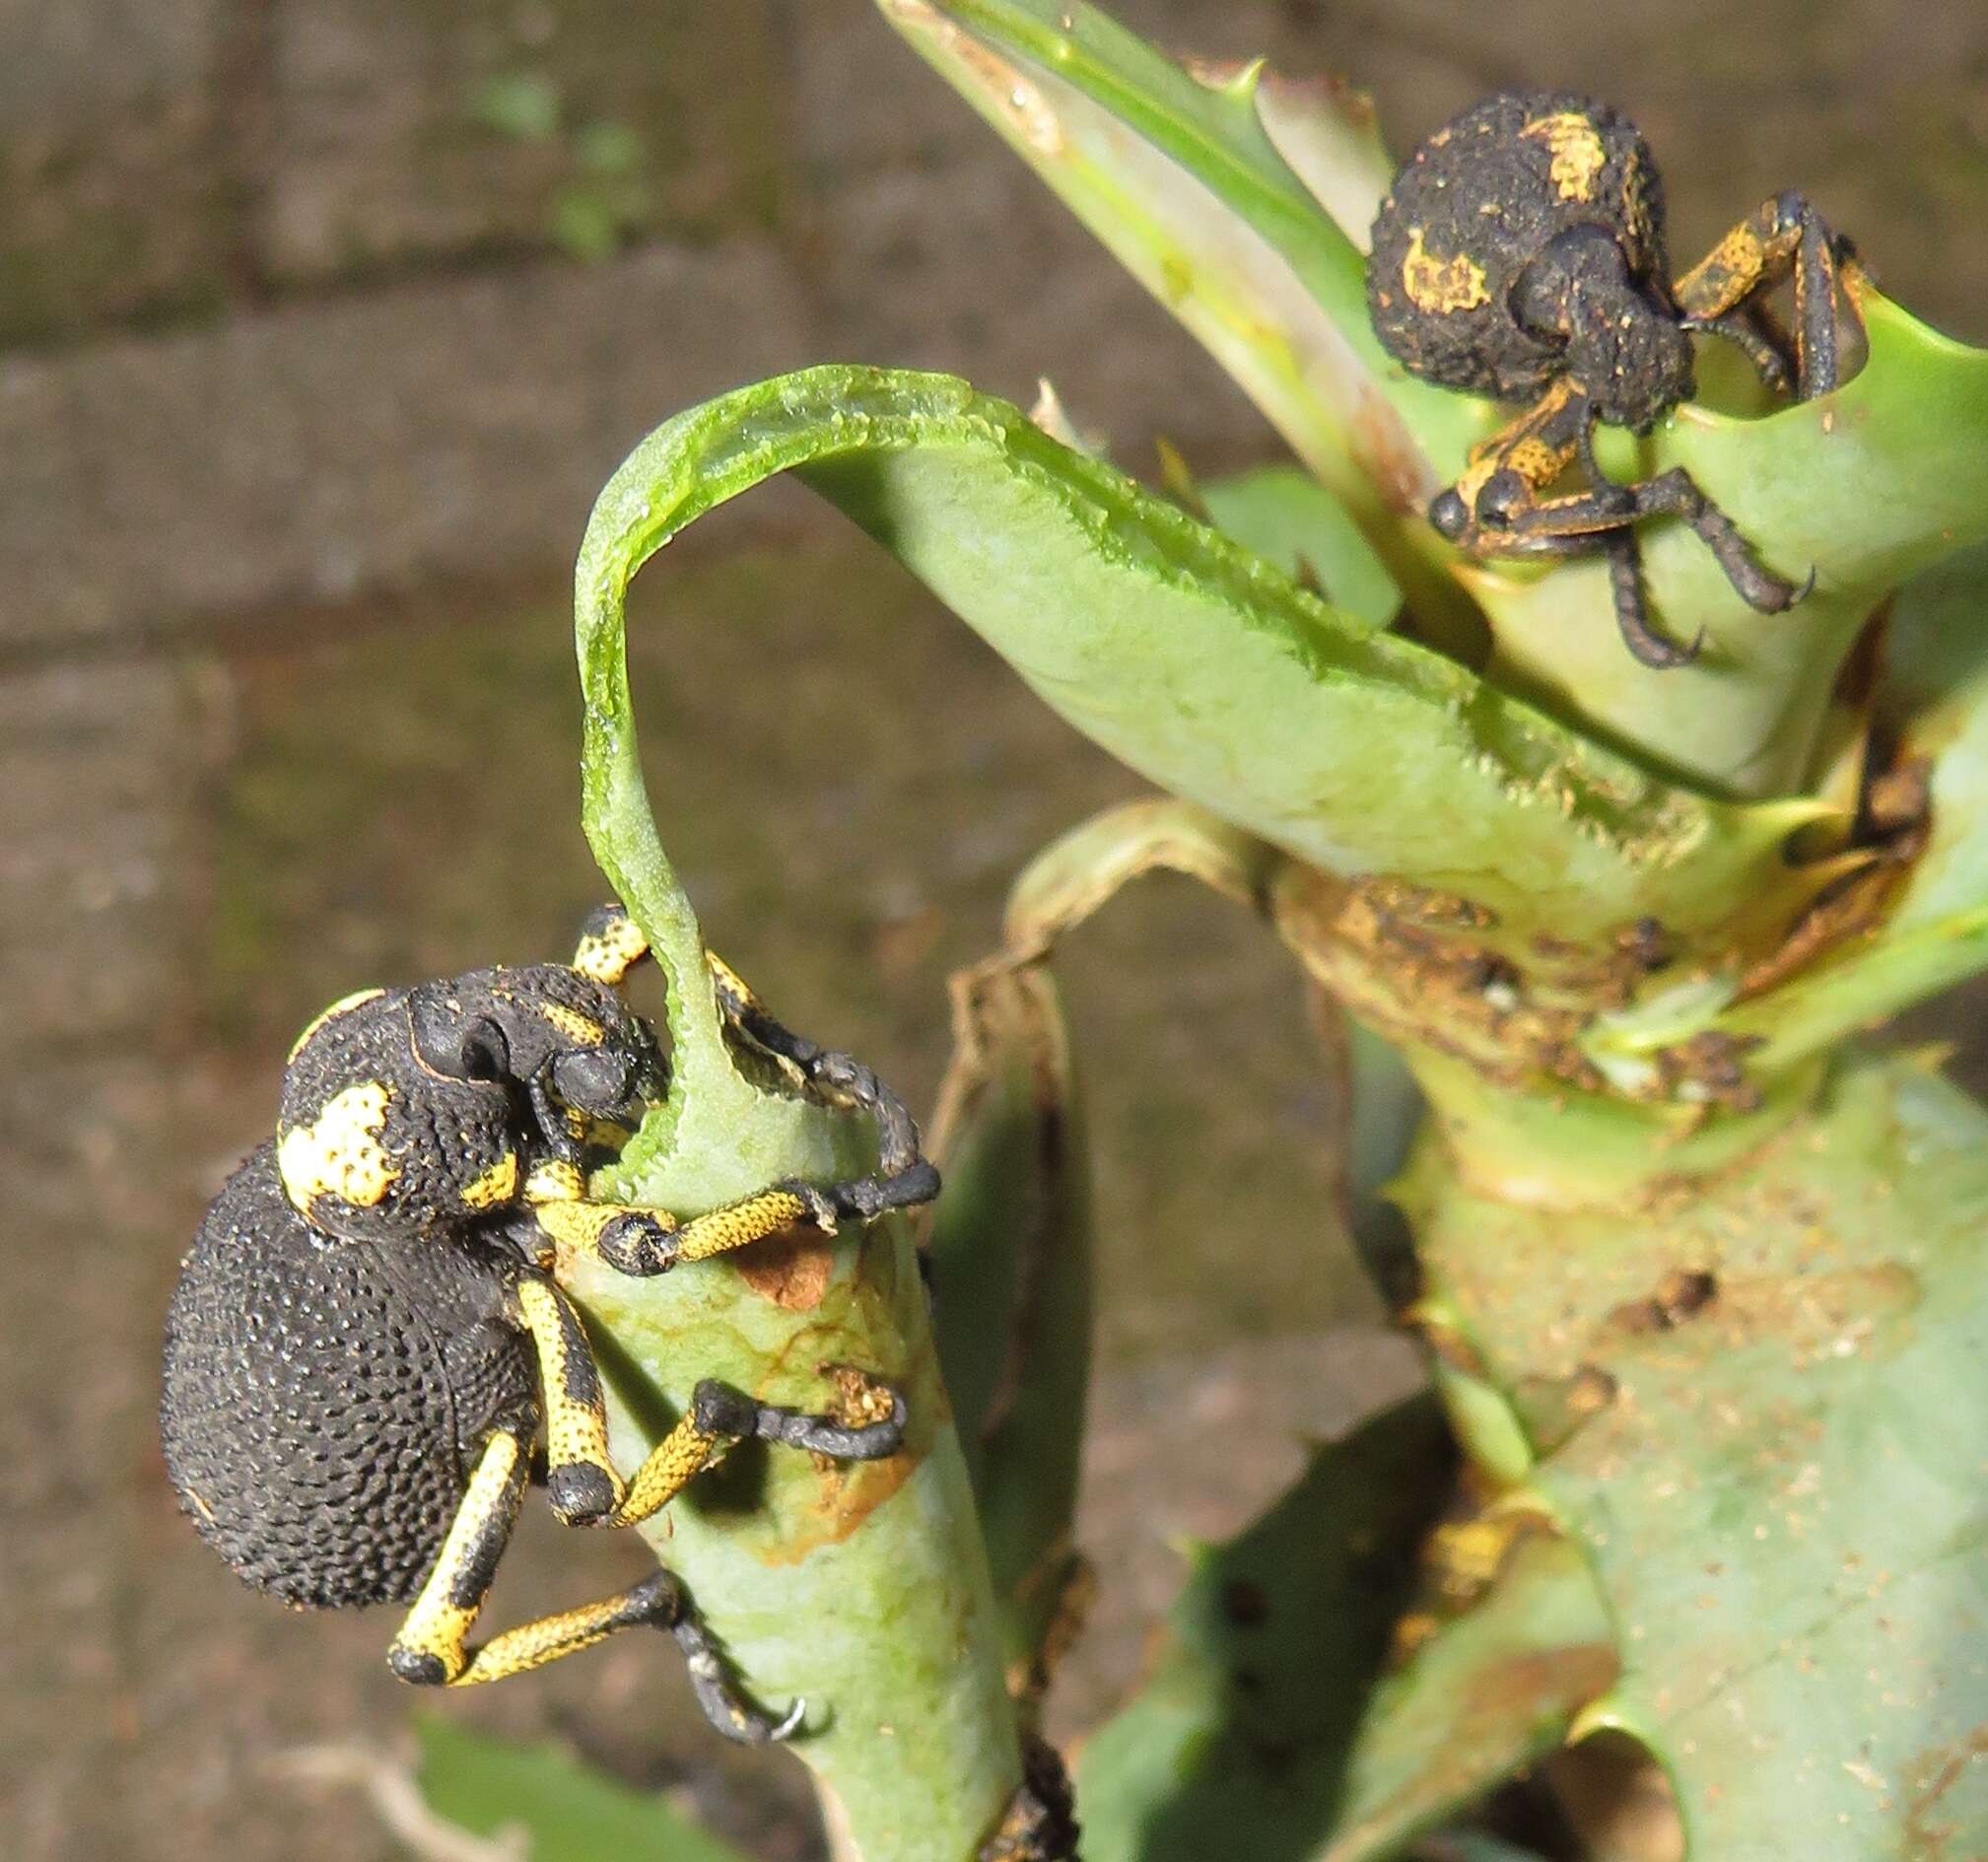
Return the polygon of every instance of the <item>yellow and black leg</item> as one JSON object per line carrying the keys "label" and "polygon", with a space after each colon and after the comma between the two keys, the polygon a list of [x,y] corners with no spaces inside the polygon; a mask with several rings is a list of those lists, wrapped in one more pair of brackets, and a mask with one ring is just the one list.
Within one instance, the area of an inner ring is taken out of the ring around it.
{"label": "yellow and black leg", "polygon": [[584,920],[571,967],[608,987],[620,987],[631,971],[651,953],[646,935],[618,901],[595,908]]}
{"label": "yellow and black leg", "polygon": [[903,1440],[908,1415],[900,1393],[877,1379],[851,1376],[853,1419],[763,1403],[717,1379],[704,1379],[695,1387],[689,1409],[625,1484],[611,1463],[599,1372],[578,1311],[549,1276],[526,1270],[516,1281],[514,1320],[528,1332],[535,1348],[546,1430],[548,1498],[561,1520],[570,1525],[627,1526],[645,1521],[744,1439],[763,1439],[844,1460],[877,1460],[896,1452]]}
{"label": "yellow and black leg", "polygon": [[577,1309],[548,1276],[522,1274],[515,1284],[516,1318],[530,1336],[536,1353],[547,1442],[547,1491],[550,1504],[563,1523],[578,1525],[605,1522],[621,1508],[626,1490],[609,1458],[604,1404],[598,1369]]}
{"label": "yellow and black leg", "polygon": [[[539,1166],[526,1181],[525,1202],[537,1226],[560,1249],[593,1254],[620,1273],[641,1276],[663,1273],[685,1262],[704,1260],[750,1244],[802,1221],[820,1221],[819,1193],[799,1185],[778,1185],[685,1220],[660,1207],[602,1203],[588,1198],[579,1169],[561,1162]],[[827,1227],[833,1228],[834,1210],[829,1208]]]}
{"label": "yellow and black leg", "polygon": [[1792,274],[1795,293],[1796,391],[1803,400],[1831,391],[1840,381],[1840,362],[1837,329],[1837,278],[1844,246],[1801,193],[1787,191],[1770,199],[1726,235],[1702,261],[1678,280],[1674,293],[1689,326],[1709,330],[1739,341],[1771,384],[1786,384],[1786,360],[1777,356],[1774,369],[1763,366],[1758,349],[1773,346],[1735,316]]}
{"label": "yellow and black leg", "polygon": [[[921,1153],[918,1127],[903,1103],[870,1069],[848,1054],[823,1048],[777,1021],[731,968],[713,953],[706,954],[720,1011],[738,1036],[781,1065],[799,1087],[870,1115],[878,1130],[879,1168],[869,1175],[821,1187],[794,1179],[683,1222],[664,1210],[587,1204],[577,1173],[560,1164],[535,1174],[526,1199],[548,1209],[541,1225],[564,1245],[587,1247],[624,1273],[650,1274],[743,1246],[803,1219],[832,1234],[843,1216],[869,1220],[886,1210],[925,1204],[937,1195],[937,1170]],[[575,952],[573,967],[608,986],[618,986],[650,952],[645,934],[618,903],[590,913]]]}
{"label": "yellow and black leg", "polygon": [[668,1630],[685,1656],[699,1704],[717,1731],[745,1744],[783,1740],[800,1721],[802,1701],[777,1721],[741,1698],[680,1581],[666,1569],[614,1596],[506,1630],[472,1650],[467,1643],[516,1518],[528,1469],[529,1434],[521,1428],[502,1428],[490,1437],[432,1572],[389,1649],[388,1664],[399,1679],[418,1686],[473,1686],[529,1671],[583,1650],[629,1626],[653,1626]]}
{"label": "yellow and black leg", "polygon": [[816,1223],[832,1233],[840,1215],[868,1220],[889,1209],[913,1207],[931,1201],[940,1189],[937,1170],[921,1153],[918,1127],[901,1100],[871,1069],[846,1053],[827,1049],[790,1030],[773,1017],[739,977],[714,953],[706,953],[720,1008],[743,1038],[789,1069],[798,1081],[829,1101],[867,1112],[877,1127],[879,1162],[876,1172],[822,1188],[791,1182],[779,1187],[810,1199]]}
{"label": "yellow and black leg", "polygon": [[[1650,480],[1624,485],[1609,478],[1594,452],[1592,404],[1577,385],[1562,380],[1534,408],[1475,448],[1459,483],[1432,502],[1430,516],[1437,528],[1461,546],[1483,552],[1569,555],[1603,552],[1609,557],[1616,619],[1625,644],[1640,662],[1660,669],[1687,663],[1702,642],[1683,646],[1658,633],[1649,623],[1634,526],[1651,516],[1679,516],[1707,545],[1739,595],[1759,612],[1782,612],[1807,592],[1759,565],[1739,529],[1697,487],[1683,468],[1674,468]],[[1586,490],[1547,500],[1540,494],[1578,457],[1590,481]]]}
{"label": "yellow and black leg", "polygon": [[875,1414],[856,1423],[831,1415],[763,1403],[717,1379],[704,1379],[695,1387],[689,1409],[629,1481],[625,1498],[607,1525],[632,1525],[646,1520],[682,1490],[694,1477],[715,1465],[742,1441],[759,1438],[841,1460],[862,1461],[886,1458],[902,1446],[908,1414],[901,1394],[879,1381],[870,1381],[864,1394]]}

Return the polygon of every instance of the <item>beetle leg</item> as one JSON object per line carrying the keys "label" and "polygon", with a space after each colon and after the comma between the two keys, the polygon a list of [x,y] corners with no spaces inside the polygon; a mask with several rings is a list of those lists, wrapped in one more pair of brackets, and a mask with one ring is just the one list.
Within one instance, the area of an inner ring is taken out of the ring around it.
{"label": "beetle leg", "polygon": [[1741,313],[1729,312],[1710,317],[1687,319],[1687,327],[1725,338],[1741,349],[1771,392],[1787,394],[1793,386],[1793,379],[1784,350],[1757,322]]}
{"label": "beetle leg", "polygon": [[547,1493],[555,1513],[568,1525],[591,1524],[607,1519],[621,1506],[626,1490],[608,1456],[606,1418],[599,1373],[578,1310],[549,1276],[521,1273],[514,1289],[518,1317],[535,1346],[547,1437]]}
{"label": "beetle leg", "polygon": [[[465,1646],[516,1519],[529,1467],[529,1440],[519,1427],[501,1427],[491,1435],[468,1484],[435,1565],[388,1651],[388,1665],[401,1680],[420,1685],[457,1685],[474,1664]],[[518,1663],[505,1672],[535,1663]]]}
{"label": "beetle leg", "polygon": [[[833,1234],[842,1215],[867,1220],[887,1210],[932,1201],[940,1187],[936,1170],[920,1152],[918,1128],[904,1104],[869,1069],[845,1053],[827,1049],[788,1029],[771,1015],[735,972],[714,953],[706,953],[719,1004],[730,1028],[784,1068],[795,1085],[868,1113],[878,1126],[879,1171],[866,1176],[820,1187],[792,1180],[681,1224],[661,1210],[647,1211],[655,1218],[641,1234],[626,1226],[603,1257],[627,1273],[651,1273],[742,1246],[802,1218]],[[584,923],[572,967],[603,983],[617,986],[650,951],[645,934],[619,904],[598,907]],[[577,1232],[576,1217],[554,1218]],[[581,1245],[596,1247],[598,1237],[584,1237]]]}
{"label": "beetle leg", "polygon": [[884,1414],[866,1422],[851,1423],[829,1414],[804,1412],[760,1402],[720,1380],[704,1379],[695,1387],[689,1409],[647,1458],[628,1484],[626,1499],[611,1519],[602,1522],[616,1526],[638,1524],[661,1508],[701,1473],[715,1465],[742,1441],[756,1437],[843,1460],[863,1461],[886,1458],[901,1446],[908,1418],[903,1398],[892,1386],[866,1379],[865,1399],[882,1406]]}
{"label": "beetle leg", "polygon": [[[1674,468],[1653,479],[1625,486],[1603,481],[1589,491],[1532,504],[1516,496],[1486,514],[1480,502],[1483,536],[1478,547],[1530,553],[1570,554],[1584,547],[1606,549],[1611,557],[1618,623],[1632,652],[1652,665],[1678,664],[1676,644],[1661,647],[1644,614],[1636,550],[1622,547],[1618,534],[1647,517],[1669,514],[1681,517],[1708,546],[1737,592],[1755,610],[1774,614],[1788,609],[1808,591],[1760,566],[1736,524],[1703,495],[1682,468]],[[1485,489],[1494,496],[1502,489],[1495,479]]]}
{"label": "beetle leg", "polygon": [[[1633,526],[1607,532],[1604,539],[1618,633],[1634,658],[1653,669],[1666,670],[1692,661],[1703,648],[1703,630],[1686,648],[1655,629],[1649,620],[1642,585],[1640,544]],[[1596,452],[1592,425],[1580,437],[1579,453],[1592,487],[1620,489],[1604,468]]]}
{"label": "beetle leg", "polygon": [[803,1702],[776,1722],[744,1700],[733,1686],[680,1580],[664,1568],[615,1596],[507,1629],[472,1650],[466,1644],[518,1513],[529,1457],[529,1439],[521,1429],[507,1426],[490,1437],[434,1568],[389,1649],[388,1664],[399,1679],[416,1685],[460,1687],[484,1684],[540,1667],[593,1645],[626,1626],[651,1625],[668,1629],[686,1658],[697,1699],[709,1722],[725,1737],[745,1743],[778,1742],[798,1724]]}
{"label": "beetle leg", "polygon": [[1807,399],[1828,392],[1838,384],[1837,277],[1840,243],[1806,197],[1791,191],[1772,197],[1727,234],[1707,256],[1676,282],[1674,294],[1688,327],[1713,327],[1722,317],[1793,275],[1795,291],[1795,342],[1799,398]]}
{"label": "beetle leg", "polygon": [[578,1311],[554,1281],[534,1275],[521,1276],[516,1290],[521,1316],[537,1347],[547,1428],[548,1493],[555,1510],[566,1524],[616,1527],[637,1524],[652,1515],[744,1439],[764,1439],[845,1460],[875,1460],[897,1452],[904,1434],[908,1414],[900,1393],[880,1381],[861,1377],[856,1400],[873,1411],[868,1419],[857,1422],[760,1402],[714,1378],[697,1383],[688,1409],[625,1484],[611,1464],[598,1371]]}
{"label": "beetle leg", "polygon": [[908,1420],[903,1397],[890,1386],[868,1376],[854,1378],[853,1397],[872,1413],[859,1422],[760,1402],[714,1378],[698,1382],[687,1412],[646,1458],[633,1479],[625,1484],[610,1462],[600,1377],[580,1314],[563,1290],[547,1276],[525,1273],[515,1286],[518,1316],[536,1346],[547,1436],[548,1497],[564,1524],[620,1527],[645,1521],[744,1439],[759,1438],[845,1460],[873,1460],[897,1452]]}
{"label": "beetle leg", "polygon": [[[813,1218],[832,1233],[837,1215],[854,1215],[866,1221],[886,1210],[927,1203],[939,1193],[937,1169],[921,1154],[918,1126],[901,1100],[871,1069],[844,1052],[825,1049],[776,1020],[737,975],[714,953],[706,953],[721,1010],[747,1040],[790,1069],[796,1077],[825,1098],[868,1113],[878,1128],[879,1167],[875,1173],[811,1192],[828,1205],[826,1221],[820,1211]],[[784,1186],[808,1195],[809,1185]]]}
{"label": "beetle leg", "polygon": [[613,988],[622,984],[630,972],[651,952],[647,936],[618,901],[595,908],[585,919],[570,967],[594,980]]}
{"label": "beetle leg", "polygon": [[1542,398],[1495,434],[1471,448],[1466,467],[1453,486],[1436,495],[1429,508],[1429,520],[1444,536],[1466,549],[1501,549],[1494,520],[1498,513],[1528,506],[1571,464],[1594,420],[1589,396],[1571,377],[1554,381]]}
{"label": "beetle leg", "polygon": [[579,1171],[561,1163],[535,1169],[525,1185],[525,1200],[539,1228],[561,1249],[593,1253],[617,1272],[642,1276],[666,1272],[683,1262],[704,1260],[756,1242],[801,1221],[811,1221],[833,1233],[837,1210],[822,1192],[806,1185],[782,1183],[688,1219],[662,1207],[598,1202],[587,1197]]}
{"label": "beetle leg", "polygon": [[1691,662],[1701,651],[1704,636],[1702,630],[1687,648],[1656,630],[1650,623],[1642,589],[1640,550],[1634,528],[1625,528],[1609,533],[1605,542],[1618,633],[1634,658],[1653,669],[1664,670]]}
{"label": "beetle leg", "polygon": [[1737,592],[1757,612],[1778,613],[1793,605],[1807,590],[1764,569],[1753,557],[1746,539],[1728,517],[1706,498],[1682,468],[1672,468],[1656,478],[1628,485],[1606,484],[1593,490],[1519,508],[1503,516],[1499,527],[1513,549],[1530,549],[1535,540],[1602,535],[1664,514],[1681,517],[1708,546]]}
{"label": "beetle leg", "polygon": [[[1782,612],[1807,592],[1760,566],[1734,522],[1706,498],[1682,468],[1674,468],[1650,480],[1625,485],[1608,477],[1594,450],[1592,410],[1578,386],[1557,391],[1474,451],[1464,476],[1431,506],[1431,520],[1461,546],[1488,553],[1571,555],[1600,550],[1608,554],[1618,627],[1629,650],[1641,662],[1661,669],[1686,662],[1699,651],[1668,640],[1650,625],[1641,584],[1640,551],[1632,527],[1648,517],[1680,516],[1707,545],[1738,593],[1758,612]],[[1591,482],[1587,490],[1547,500],[1537,494],[1578,456]]]}

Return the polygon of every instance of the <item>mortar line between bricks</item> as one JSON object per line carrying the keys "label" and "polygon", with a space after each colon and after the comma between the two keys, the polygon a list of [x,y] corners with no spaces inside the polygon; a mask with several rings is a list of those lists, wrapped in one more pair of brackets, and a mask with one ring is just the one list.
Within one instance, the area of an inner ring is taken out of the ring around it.
{"label": "mortar line between bricks", "polygon": [[263,248],[275,126],[276,0],[229,0],[219,37],[214,72],[212,159],[223,180],[227,219],[223,261],[231,309],[261,309],[273,301],[274,292]]}

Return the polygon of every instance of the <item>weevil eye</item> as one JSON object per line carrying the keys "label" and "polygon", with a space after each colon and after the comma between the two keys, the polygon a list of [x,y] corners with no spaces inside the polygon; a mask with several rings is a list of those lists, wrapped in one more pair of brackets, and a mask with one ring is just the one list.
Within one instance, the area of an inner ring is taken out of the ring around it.
{"label": "weevil eye", "polygon": [[578,1110],[597,1116],[613,1117],[628,1110],[636,1094],[631,1056],[606,1046],[565,1052],[556,1057],[552,1066],[552,1084],[562,1101]]}
{"label": "weevil eye", "polygon": [[1469,526],[1470,517],[1467,507],[1453,486],[1441,492],[1433,499],[1429,509],[1429,520],[1442,535],[1451,540],[1461,537]]}
{"label": "weevil eye", "polygon": [[412,993],[409,1006],[412,1043],[420,1063],[442,1077],[473,1081],[491,1081],[507,1077],[511,1069],[510,1046],[501,1027],[487,1016],[465,1017],[460,1002],[445,990],[430,985]]}
{"label": "weevil eye", "polygon": [[1519,473],[1509,468],[1502,468],[1487,479],[1478,494],[1476,505],[1478,521],[1503,528],[1524,505],[1528,495],[1528,486]]}

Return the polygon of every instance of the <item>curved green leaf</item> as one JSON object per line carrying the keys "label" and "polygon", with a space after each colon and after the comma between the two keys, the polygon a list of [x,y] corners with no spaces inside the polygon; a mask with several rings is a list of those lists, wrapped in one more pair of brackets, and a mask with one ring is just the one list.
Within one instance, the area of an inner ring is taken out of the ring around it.
{"label": "curved green leaf", "polygon": [[[1351,621],[1263,561],[1104,464],[1060,447],[1009,406],[947,377],[832,366],[736,390],[671,420],[643,443],[604,493],[596,526],[610,526],[639,561],[715,505],[782,471],[794,470],[876,537],[985,638],[1068,722],[1153,781],[1309,862],[1342,873],[1383,872],[1468,895],[1500,915],[1495,936],[1520,947],[1536,931],[1588,938],[1653,913],[1684,937],[1718,925],[1734,899],[1779,884],[1778,843],[1811,807],[1730,808],[1668,787],[1497,692],[1439,655]],[[601,733],[603,768],[634,769],[633,736],[590,707],[588,728]],[[611,691],[620,675],[600,635],[584,646],[590,690]]]}
{"label": "curved green leaf", "polygon": [[1197,488],[1205,516],[1212,524],[1303,585],[1312,586],[1341,611],[1380,630],[1390,625],[1402,603],[1400,587],[1340,502],[1315,478],[1298,467],[1270,465],[1202,484]]}
{"label": "curved green leaf", "polygon": [[[1445,554],[1419,518],[1445,474],[1429,457],[1455,457],[1490,424],[1485,404],[1408,379],[1381,350],[1366,316],[1363,252],[1368,223],[1393,171],[1364,99],[1327,85],[1273,85],[1267,99],[1260,65],[1213,83],[1195,78],[1090,5],[1049,0],[878,0],[887,19],[1226,369],[1320,480],[1331,488],[1430,620],[1464,606],[1434,564]],[[1342,227],[1329,208],[1359,220]]]}
{"label": "curved green leaf", "polygon": [[[827,1238],[802,1234],[647,1278],[618,1275],[592,1250],[561,1259],[560,1278],[583,1307],[607,1388],[612,1450],[625,1473],[684,1414],[698,1381],[713,1376],[768,1401],[816,1412],[836,1406],[842,1372],[883,1379],[902,1392],[910,1419],[903,1448],[887,1460],[840,1464],[748,1442],[638,1530],[688,1588],[747,1686],[771,1706],[800,1694],[811,1709],[790,1750],[812,1769],[852,1853],[867,1862],[966,1862],[999,1822],[1022,1775],[1018,1725],[1003,1674],[1003,1635],[959,1442],[950,1422],[908,1221],[895,1213]],[[668,1102],[651,1115],[596,1192],[691,1213],[782,1179],[849,1176],[875,1163],[875,1135],[854,1114],[757,1084],[737,1067],[720,1028],[697,919],[661,847],[643,782],[626,669],[625,597],[634,576],[681,517],[751,480],[752,436],[729,433],[734,471],[686,485],[670,448],[639,449],[597,500],[576,570],[576,632],[583,701],[583,820],[599,862],[650,939],[666,984],[672,1073]]]}

